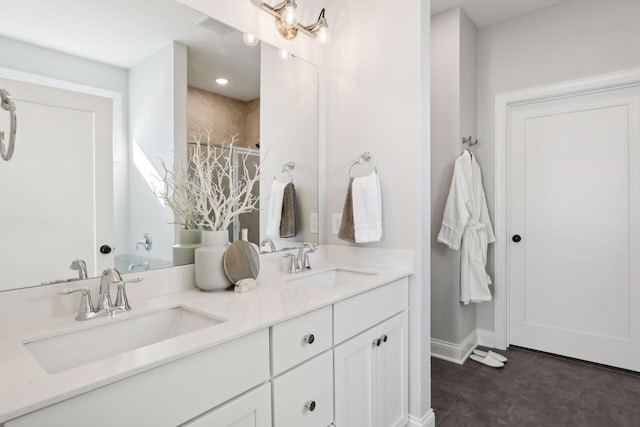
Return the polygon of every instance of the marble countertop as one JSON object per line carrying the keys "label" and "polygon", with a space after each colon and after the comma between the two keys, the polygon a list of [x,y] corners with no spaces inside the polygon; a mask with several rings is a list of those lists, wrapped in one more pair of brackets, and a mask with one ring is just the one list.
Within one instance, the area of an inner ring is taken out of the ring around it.
{"label": "marble countertop", "polygon": [[[258,289],[247,293],[239,294],[229,291],[209,293],[194,289],[130,301],[133,308],[130,312],[120,314],[113,318],[101,318],[76,322],[72,313],[32,323],[23,323],[0,330],[0,423],[67,399],[242,336],[410,275],[411,271],[355,265],[341,265],[325,263],[316,266],[310,271],[293,275],[274,273],[261,277]],[[75,331],[180,305],[227,321],[164,341],[54,374],[47,374],[23,344],[37,339]],[[291,279],[320,273],[334,268],[373,273],[370,278],[331,288],[295,284]]]}

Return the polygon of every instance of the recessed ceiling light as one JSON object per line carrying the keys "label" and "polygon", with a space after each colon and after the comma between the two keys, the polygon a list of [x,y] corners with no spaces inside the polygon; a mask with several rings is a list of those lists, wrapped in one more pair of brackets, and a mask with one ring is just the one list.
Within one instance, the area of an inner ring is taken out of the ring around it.
{"label": "recessed ceiling light", "polygon": [[218,78],[214,81],[218,84],[223,86],[228,84],[229,82],[229,80],[225,78]]}

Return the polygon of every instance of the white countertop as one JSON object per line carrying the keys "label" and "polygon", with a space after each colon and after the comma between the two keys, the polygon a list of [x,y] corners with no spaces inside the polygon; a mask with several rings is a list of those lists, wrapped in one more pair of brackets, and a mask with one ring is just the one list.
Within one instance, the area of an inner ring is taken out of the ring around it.
{"label": "white countertop", "polygon": [[[260,285],[257,290],[242,294],[237,294],[231,291],[208,293],[195,289],[169,294],[165,294],[142,300],[130,300],[133,310],[118,315],[114,318],[102,318],[85,321],[74,321],[75,314],[70,314],[32,323],[23,323],[0,330],[0,423],[158,366],[217,345],[294,317],[410,275],[410,271],[374,267],[323,263],[316,265],[312,271],[291,275],[275,273],[260,278]],[[54,374],[47,374],[22,343],[36,339],[96,326],[178,305],[227,320],[219,324],[141,348]],[[315,274],[335,268],[374,273],[369,280],[327,289],[295,284],[286,280],[296,277]]]}

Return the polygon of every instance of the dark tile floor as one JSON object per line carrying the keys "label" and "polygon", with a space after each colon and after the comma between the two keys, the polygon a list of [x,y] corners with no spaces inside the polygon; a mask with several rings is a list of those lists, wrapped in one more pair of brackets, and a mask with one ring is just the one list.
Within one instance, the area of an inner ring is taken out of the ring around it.
{"label": "dark tile floor", "polygon": [[510,359],[503,369],[494,369],[468,359],[463,366],[432,358],[432,406],[436,414],[436,427],[534,426],[575,427],[640,427],[640,375],[523,349],[513,348],[499,352]]}

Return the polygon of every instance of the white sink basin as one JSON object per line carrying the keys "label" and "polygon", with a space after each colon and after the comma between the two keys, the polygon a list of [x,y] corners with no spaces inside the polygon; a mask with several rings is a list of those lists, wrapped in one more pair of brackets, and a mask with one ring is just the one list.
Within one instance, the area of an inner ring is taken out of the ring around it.
{"label": "white sink basin", "polygon": [[52,374],[139,348],[166,340],[220,323],[224,321],[197,313],[182,307],[173,307],[140,316],[120,319],[116,318],[94,327],[41,339],[23,344],[47,372]]}
{"label": "white sink basin", "polygon": [[286,280],[291,284],[299,286],[309,286],[325,288],[333,288],[346,285],[368,282],[378,274],[376,273],[349,270],[337,268],[321,272],[311,272],[303,273],[299,276],[295,276]]}

